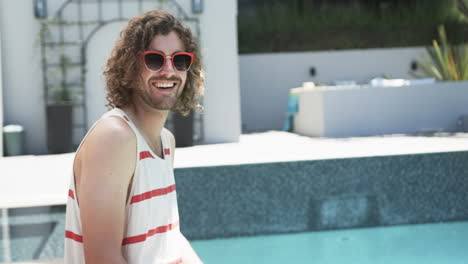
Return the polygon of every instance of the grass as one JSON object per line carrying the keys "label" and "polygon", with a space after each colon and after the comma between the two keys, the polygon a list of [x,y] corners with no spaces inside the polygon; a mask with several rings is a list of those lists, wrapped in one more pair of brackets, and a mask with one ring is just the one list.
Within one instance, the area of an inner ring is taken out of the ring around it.
{"label": "grass", "polygon": [[416,6],[404,6],[373,10],[368,9],[358,6],[340,6],[318,7],[308,3],[302,10],[293,5],[282,6],[278,5],[262,6],[249,11],[240,9],[238,18],[239,40],[239,53],[254,53],[288,51],[334,50],[339,49],[354,49],[420,46],[430,45],[432,39],[437,38],[437,25],[446,24],[448,38],[455,43],[468,43],[468,23],[457,10],[455,4],[452,0],[445,0],[440,2]]}

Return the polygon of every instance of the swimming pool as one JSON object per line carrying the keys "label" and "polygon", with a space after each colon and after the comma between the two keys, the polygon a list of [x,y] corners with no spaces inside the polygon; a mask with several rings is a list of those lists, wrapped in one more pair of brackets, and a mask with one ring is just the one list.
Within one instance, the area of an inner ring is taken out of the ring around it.
{"label": "swimming pool", "polygon": [[[457,264],[468,264],[468,221],[462,222],[452,222],[365,228],[359,228],[286,234],[264,235],[220,239],[200,240],[191,240],[192,245],[205,264],[233,264],[266,263],[270,264],[289,263],[322,263],[372,264],[381,263],[390,264],[394,263]],[[60,257],[63,253],[63,226],[60,226],[56,239],[48,239],[51,241],[44,247],[37,247],[46,237],[36,235],[30,232],[24,236],[17,235],[11,238],[12,260],[16,261],[40,258],[45,259]],[[34,227],[50,229],[50,227],[44,225]],[[3,255],[2,249],[0,245],[0,255]],[[58,213],[56,218],[63,218]]]}
{"label": "swimming pool", "polygon": [[275,235],[244,237],[224,239],[205,240],[191,241],[192,245],[205,264],[214,264],[218,263],[229,264],[250,264],[266,263],[270,264],[291,263],[309,263],[334,264],[338,263],[357,264],[374,264],[378,263],[393,264],[415,263],[436,264],[463,264],[468,263],[468,222],[451,222],[444,223],[367,228]]}

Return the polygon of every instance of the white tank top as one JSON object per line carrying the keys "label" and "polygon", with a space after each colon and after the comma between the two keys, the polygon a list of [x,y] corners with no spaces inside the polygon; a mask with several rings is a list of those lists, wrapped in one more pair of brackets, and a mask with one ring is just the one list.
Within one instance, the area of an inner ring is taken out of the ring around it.
{"label": "white tank top", "polygon": [[[163,128],[161,136],[164,160],[154,154],[136,127],[122,109],[114,108],[102,116],[91,128],[81,143],[79,149],[89,133],[101,119],[111,116],[117,116],[123,118],[136,135],[137,143],[137,162],[132,184],[126,208],[126,223],[122,245],[122,254],[129,264],[173,264],[182,262],[180,254],[181,236],[179,225],[179,218],[176,193],[176,188],[173,171],[170,140]],[[71,180],[66,211],[65,242],[65,254],[64,259],[66,264],[85,264],[83,245],[83,239],[79,205],[76,198],[75,183],[72,167],[71,173]]]}

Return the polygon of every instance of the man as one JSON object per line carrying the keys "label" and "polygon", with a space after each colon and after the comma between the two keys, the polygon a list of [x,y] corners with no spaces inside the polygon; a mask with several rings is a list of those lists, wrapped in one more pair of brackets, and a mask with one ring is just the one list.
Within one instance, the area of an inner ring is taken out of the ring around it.
{"label": "man", "polygon": [[77,151],[73,166],[73,173],[67,206],[65,245],[65,263],[109,264],[138,263],[202,263],[179,228],[179,219],[172,163],[174,158],[175,141],[173,135],[163,126],[171,109],[185,114],[200,107],[198,101],[203,89],[203,79],[199,51],[190,31],[169,13],[156,9],[133,19],[123,31],[108,61],[105,73],[109,106],[113,108],[95,123],[83,140]]}

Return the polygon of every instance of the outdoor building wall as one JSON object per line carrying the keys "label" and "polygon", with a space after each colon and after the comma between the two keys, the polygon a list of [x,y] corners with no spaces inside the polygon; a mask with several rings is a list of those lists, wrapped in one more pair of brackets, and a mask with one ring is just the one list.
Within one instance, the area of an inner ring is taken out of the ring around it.
{"label": "outdoor building wall", "polygon": [[[4,128],[3,127],[3,97],[2,99],[3,93],[3,88],[2,69],[2,61],[3,63],[2,54],[2,34],[1,25],[2,21],[0,21],[0,129]],[[0,136],[0,157],[4,156],[3,155],[3,136]]]}
{"label": "outdoor building wall", "polygon": [[46,132],[45,109],[43,97],[43,88],[41,65],[41,58],[39,36],[39,22],[35,19],[32,5],[33,1],[25,0],[19,0],[17,1],[0,1],[0,29],[2,33],[3,93],[3,104],[4,124],[18,124],[24,126],[24,144],[26,153],[46,153]]}
{"label": "outdoor building wall", "polygon": [[[45,105],[43,97],[43,90],[39,34],[40,25],[33,12],[33,1],[27,0],[17,1],[0,1],[0,16],[3,33],[4,73],[4,107],[5,123],[17,123],[25,127],[25,154],[45,154],[47,151]],[[189,16],[199,17],[201,36],[200,42],[206,73],[206,91],[203,101],[205,109],[203,114],[204,124],[204,143],[236,142],[241,134],[239,76],[236,21],[237,11],[237,0],[226,1],[208,0],[203,1],[204,9],[200,15],[192,15],[190,0],[176,0]],[[65,0],[47,0],[49,18],[53,16]],[[93,74],[95,82],[100,78],[95,76],[101,72],[104,62],[97,59],[90,59],[94,63],[91,68],[100,72],[88,72],[88,76]],[[108,28],[105,35],[100,34],[100,39],[110,38],[115,39],[121,29],[117,26],[113,31]],[[112,7],[110,2],[102,1],[106,5],[110,5],[104,8],[103,17],[108,17],[117,10]],[[123,10],[125,15],[131,9],[129,5],[138,3],[134,1],[123,1],[125,5]],[[157,6],[158,1],[148,2],[144,3],[144,11]],[[88,89],[100,89],[103,80],[99,83],[90,84],[87,80]],[[87,54],[94,54],[103,46],[95,47],[89,45]],[[105,53],[101,58],[108,58]],[[91,2],[84,1],[85,6]],[[84,12],[85,17],[91,13]],[[104,101],[97,98],[96,102]]]}
{"label": "outdoor building wall", "polygon": [[204,16],[201,19],[202,36],[201,40],[202,54],[204,58],[206,69],[206,88],[204,100],[204,105],[206,109],[204,114],[205,130],[205,143],[217,143],[238,141],[238,138],[241,132],[241,105],[239,75],[239,62],[237,42],[237,0],[222,1],[216,0],[204,0],[205,6]]}
{"label": "outdoor building wall", "polygon": [[[412,60],[420,60],[425,51],[424,47],[414,47],[410,48],[377,49],[357,50],[308,52],[256,54],[240,55],[240,77],[242,124],[243,132],[250,132],[282,129],[285,118],[289,89],[302,86],[303,82],[313,81],[311,82],[329,84],[336,80],[354,80],[360,83],[368,82],[372,78],[383,75],[389,78],[414,78],[409,73]],[[311,67],[315,67],[316,74],[313,78],[309,73]]]}
{"label": "outdoor building wall", "polygon": [[[104,113],[108,110],[105,105],[107,104],[105,89],[105,80],[102,74],[105,63],[118,37],[120,32],[127,24],[127,22],[116,22],[107,25],[100,29],[93,37],[88,44],[87,54],[87,68],[86,83],[85,87],[86,91],[86,99],[88,112],[87,119],[88,128]],[[73,135],[80,136],[79,131]],[[76,142],[77,139],[73,140]]]}

